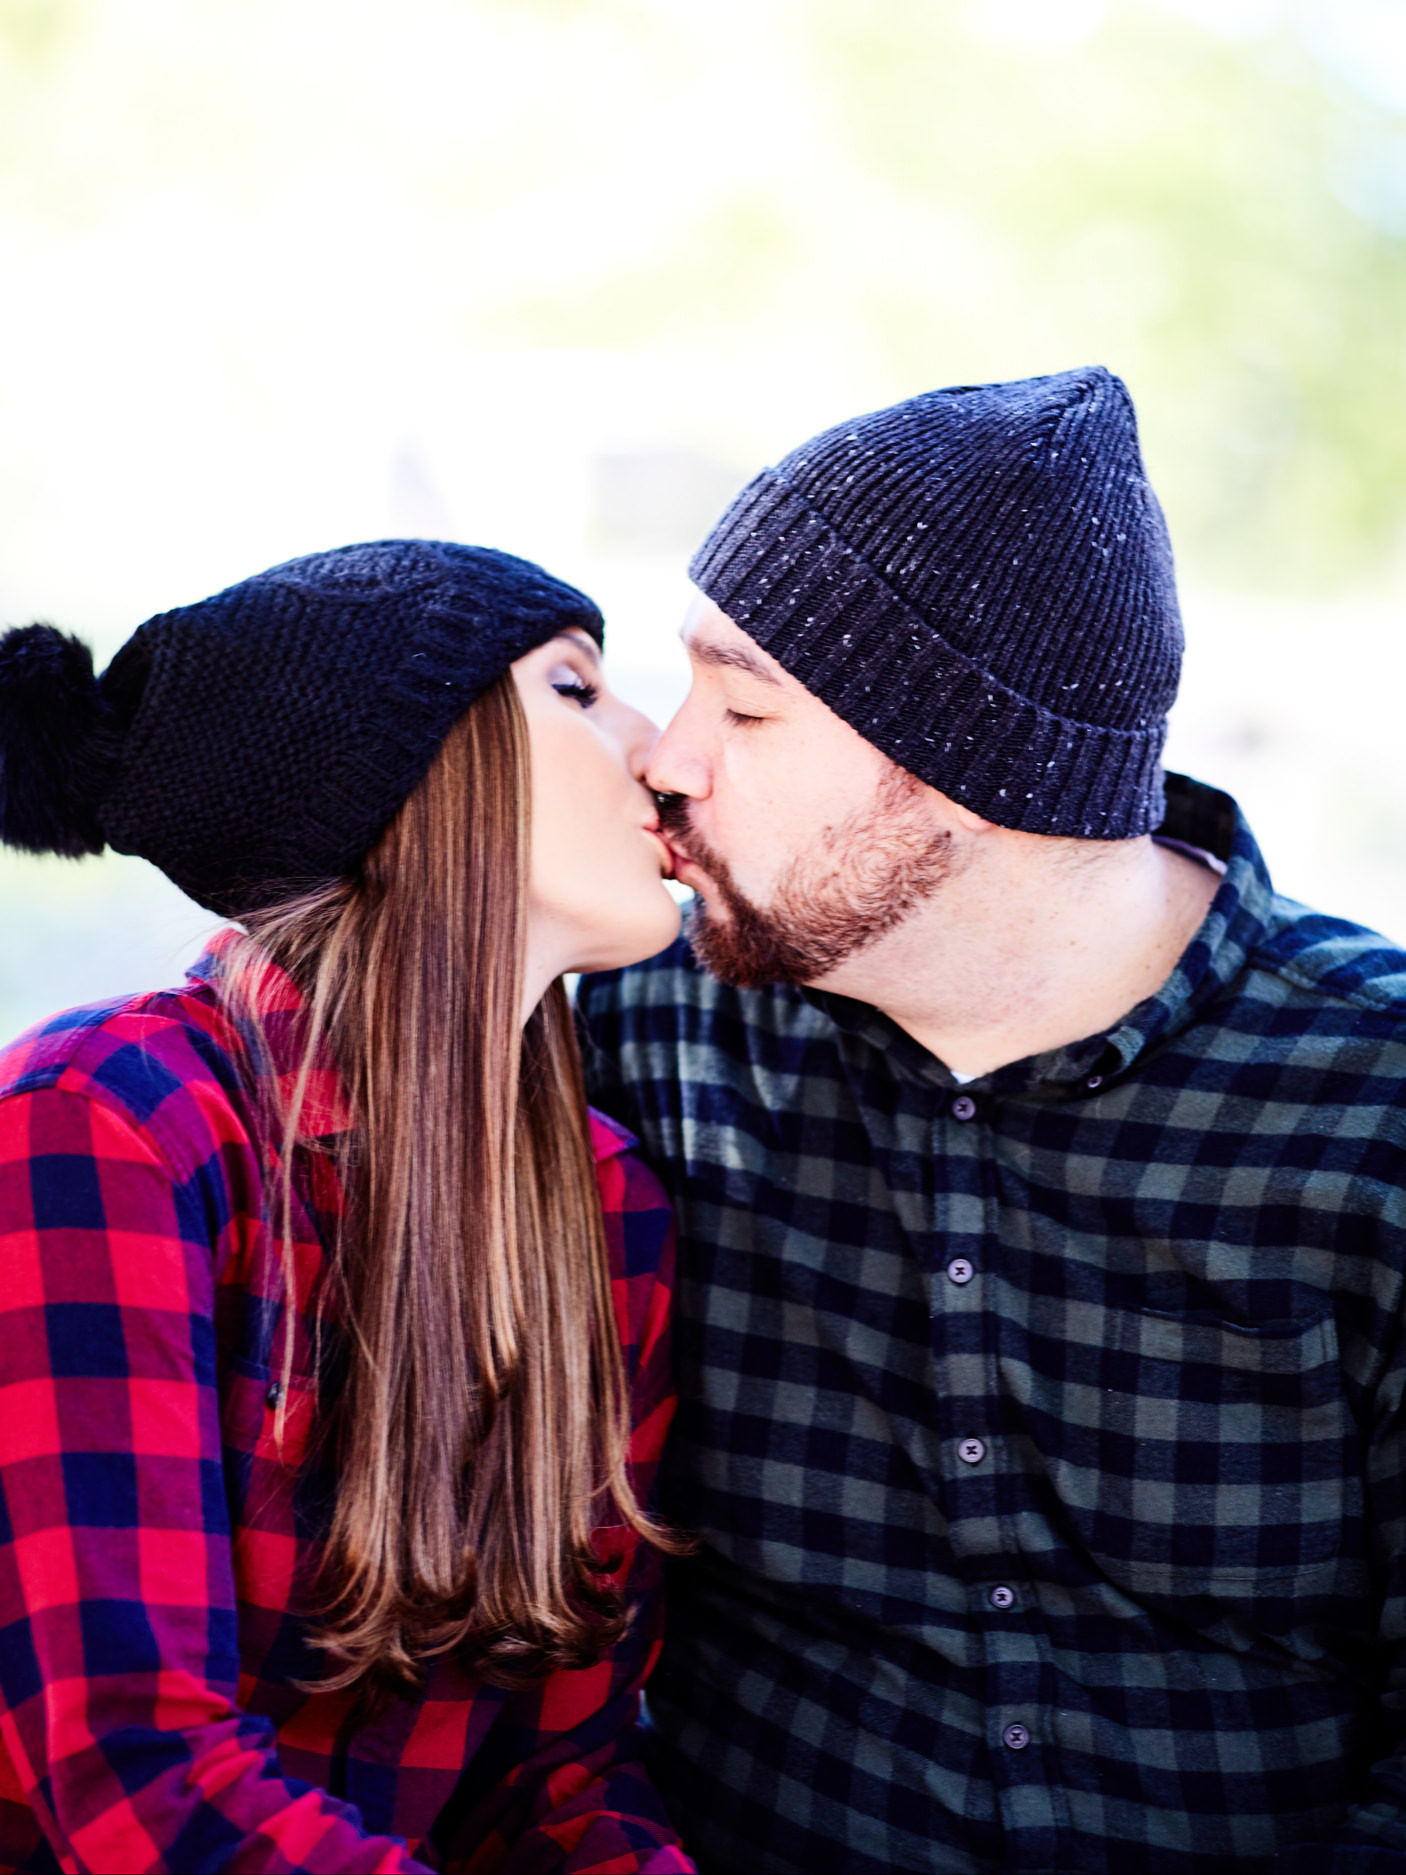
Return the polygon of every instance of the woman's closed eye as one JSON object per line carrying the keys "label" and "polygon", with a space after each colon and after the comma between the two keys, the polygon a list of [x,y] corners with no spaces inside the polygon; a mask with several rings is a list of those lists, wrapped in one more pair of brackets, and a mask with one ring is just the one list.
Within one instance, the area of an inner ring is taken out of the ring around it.
{"label": "woman's closed eye", "polygon": [[599,692],[595,685],[578,677],[553,681],[552,687],[559,695],[577,700],[583,709],[588,709],[598,700]]}

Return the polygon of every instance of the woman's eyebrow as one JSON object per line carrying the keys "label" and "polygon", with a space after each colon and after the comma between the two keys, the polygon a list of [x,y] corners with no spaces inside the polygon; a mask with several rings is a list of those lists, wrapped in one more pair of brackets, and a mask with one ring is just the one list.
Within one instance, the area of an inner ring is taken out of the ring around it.
{"label": "woman's eyebrow", "polygon": [[587,651],[597,664],[601,663],[602,655],[600,647],[590,635],[581,629],[572,627],[556,634],[556,638],[565,640],[577,648]]}

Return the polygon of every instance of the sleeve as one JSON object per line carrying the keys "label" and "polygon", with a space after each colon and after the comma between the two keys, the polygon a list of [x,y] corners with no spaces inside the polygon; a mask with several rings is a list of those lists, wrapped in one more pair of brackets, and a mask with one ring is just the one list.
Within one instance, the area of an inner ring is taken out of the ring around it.
{"label": "sleeve", "polygon": [[100,1099],[49,1088],[0,1099],[0,1746],[9,1762],[12,1808],[26,1802],[64,1871],[413,1871],[422,1869],[398,1839],[366,1834],[356,1811],[316,1787],[281,1775],[272,1727],[237,1708],[237,1611],[216,1391],[212,1233],[221,1229],[218,1178],[179,1183],[142,1128]]}
{"label": "sleeve", "polygon": [[[624,1528],[599,1532],[601,1551],[620,1556],[617,1573],[635,1616],[622,1642],[594,1668],[558,1673],[540,1686],[510,1696],[473,1771],[477,1795],[468,1801],[443,1848],[449,1875],[683,1875],[696,1867],[683,1851],[641,1762],[640,1696],[661,1645],[660,1553]],[[628,1153],[599,1165],[614,1274],[616,1305],[630,1376],[632,1423],[630,1467],[640,1501],[653,1508],[660,1460],[674,1407],[669,1338],[673,1273],[673,1228],[667,1202],[652,1175]]]}
{"label": "sleeve", "polygon": [[1370,1571],[1381,1597],[1377,1623],[1377,1657],[1381,1664],[1380,1722],[1375,1735],[1380,1754],[1367,1773],[1361,1793],[1337,1829],[1320,1841],[1296,1845],[1274,1861],[1275,1875],[1400,1875],[1406,1868],[1406,1342],[1397,1323],[1393,1357],[1371,1400],[1371,1427],[1365,1450],[1367,1537]]}

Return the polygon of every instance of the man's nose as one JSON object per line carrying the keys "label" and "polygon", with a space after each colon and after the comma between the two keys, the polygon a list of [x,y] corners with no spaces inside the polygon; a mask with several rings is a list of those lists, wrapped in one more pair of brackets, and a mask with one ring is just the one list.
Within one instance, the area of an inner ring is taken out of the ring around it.
{"label": "man's nose", "polygon": [[650,753],[645,776],[647,784],[657,796],[684,796],[701,799],[708,791],[708,766],[701,753],[692,744],[689,706],[687,699],[665,728]]}

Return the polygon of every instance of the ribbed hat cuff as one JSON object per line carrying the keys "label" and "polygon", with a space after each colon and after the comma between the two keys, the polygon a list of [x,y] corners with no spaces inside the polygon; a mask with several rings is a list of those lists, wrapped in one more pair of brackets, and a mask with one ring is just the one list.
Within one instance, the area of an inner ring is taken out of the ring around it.
{"label": "ribbed hat cuff", "polygon": [[1113,840],[1140,836],[1160,826],[1165,810],[1161,762],[1165,721],[1131,732],[1062,718],[1007,688],[948,643],[861,558],[781,475],[767,469],[743,490],[691,563],[690,576],[699,589],[815,695],[890,758],[925,782],[997,825],[1038,834]]}

